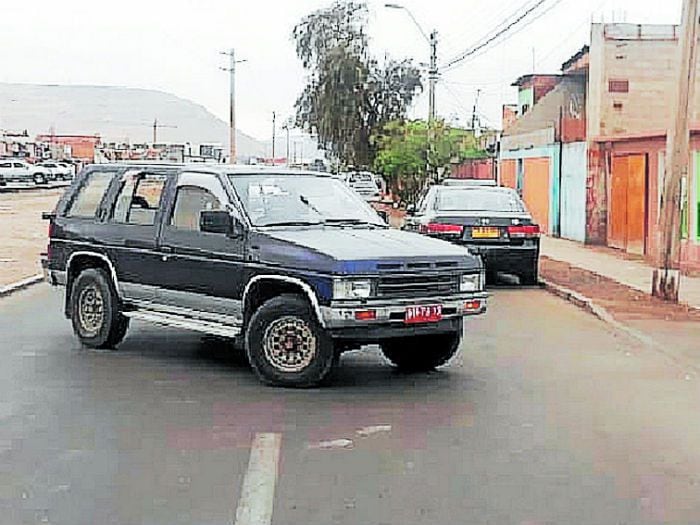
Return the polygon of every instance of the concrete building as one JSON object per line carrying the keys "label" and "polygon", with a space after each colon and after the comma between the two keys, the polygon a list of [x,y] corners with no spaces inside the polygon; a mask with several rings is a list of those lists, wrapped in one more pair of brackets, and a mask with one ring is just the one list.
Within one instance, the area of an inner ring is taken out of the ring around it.
{"label": "concrete building", "polygon": [[100,135],[59,135],[49,134],[47,135],[38,135],[35,140],[41,142],[49,144],[53,146],[58,146],[63,148],[69,152],[68,157],[85,162],[94,162],[95,158],[95,151],[101,141]]}
{"label": "concrete building", "polygon": [[[546,75],[541,81],[536,74],[518,79],[520,109],[526,107],[529,95],[521,92],[536,85],[548,86],[558,77],[556,85],[522,114],[505,131],[501,146],[499,173],[502,183],[519,189],[545,232],[582,242],[605,245],[642,256],[650,263],[658,262],[660,189],[663,185],[666,130],[671,122],[673,101],[676,91],[675,65],[677,60],[679,26],[669,25],[592,24],[591,42],[564,64],[560,76]],[[700,81],[696,81],[691,120],[697,129],[692,141],[693,154],[688,179],[683,181],[683,221],[682,266],[685,271],[700,271],[700,101]]]}

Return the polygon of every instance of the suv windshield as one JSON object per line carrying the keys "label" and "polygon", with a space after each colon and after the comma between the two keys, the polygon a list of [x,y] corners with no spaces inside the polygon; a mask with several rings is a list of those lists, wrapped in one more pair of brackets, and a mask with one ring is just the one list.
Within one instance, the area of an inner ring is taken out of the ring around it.
{"label": "suv windshield", "polygon": [[442,211],[483,211],[506,212],[525,212],[525,207],[517,194],[513,191],[498,189],[488,189],[460,188],[441,191],[438,196],[436,208]]}
{"label": "suv windshield", "polygon": [[258,226],[318,224],[331,223],[354,223],[386,226],[375,212],[360,198],[344,184],[333,178],[309,175],[231,175],[230,179],[253,225]]}

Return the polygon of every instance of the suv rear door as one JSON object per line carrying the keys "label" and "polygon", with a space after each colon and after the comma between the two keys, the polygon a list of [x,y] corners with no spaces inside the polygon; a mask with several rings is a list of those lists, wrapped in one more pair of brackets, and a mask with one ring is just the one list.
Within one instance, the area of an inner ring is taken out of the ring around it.
{"label": "suv rear door", "polygon": [[166,194],[169,184],[174,179],[175,169],[134,169],[125,171],[110,191],[110,207],[107,211],[109,227],[106,233],[105,242],[109,245],[110,257],[115,267],[122,295],[126,300],[157,302],[157,288],[160,283],[159,275],[161,254],[157,251],[157,242]]}
{"label": "suv rear door", "polygon": [[233,238],[224,234],[200,232],[200,212],[207,210],[228,210],[240,220],[240,216],[218,176],[212,173],[194,172],[183,172],[178,177],[173,197],[163,218],[163,224],[160,236],[160,249],[163,256],[159,278],[161,283],[159,302],[170,307],[184,307],[192,311],[221,315],[220,321],[234,323],[241,318],[241,300],[243,284],[243,267],[245,252],[245,241],[243,237]]}

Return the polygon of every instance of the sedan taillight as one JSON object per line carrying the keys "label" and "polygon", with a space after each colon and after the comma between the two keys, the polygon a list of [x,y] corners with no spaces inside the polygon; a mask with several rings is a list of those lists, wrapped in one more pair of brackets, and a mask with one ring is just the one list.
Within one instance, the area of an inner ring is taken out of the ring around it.
{"label": "sedan taillight", "polygon": [[429,223],[427,224],[421,225],[419,229],[420,233],[436,235],[462,235],[464,227],[460,225],[437,223]]}
{"label": "sedan taillight", "polygon": [[539,225],[518,225],[516,226],[509,226],[507,231],[510,238],[535,238],[540,236],[540,229]]}

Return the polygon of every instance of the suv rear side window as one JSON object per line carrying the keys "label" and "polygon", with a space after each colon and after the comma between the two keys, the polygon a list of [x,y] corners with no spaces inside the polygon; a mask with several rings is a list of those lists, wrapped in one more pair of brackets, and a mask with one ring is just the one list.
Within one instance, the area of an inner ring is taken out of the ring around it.
{"label": "suv rear side window", "polygon": [[143,225],[154,225],[156,214],[159,209],[162,193],[167,179],[165,175],[155,174],[131,174],[126,176],[115,205],[113,215],[113,221],[121,223]]}
{"label": "suv rear side window", "polygon": [[72,217],[81,217],[92,218],[96,216],[96,212],[111,181],[114,175],[114,172],[94,172],[89,174],[79,189],[68,210],[67,216]]}

